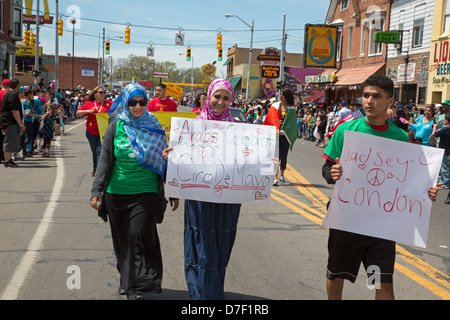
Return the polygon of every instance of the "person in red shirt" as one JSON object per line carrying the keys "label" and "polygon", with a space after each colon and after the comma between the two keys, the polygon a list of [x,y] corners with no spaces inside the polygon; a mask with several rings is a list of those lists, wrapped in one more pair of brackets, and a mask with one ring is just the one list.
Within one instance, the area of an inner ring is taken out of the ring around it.
{"label": "person in red shirt", "polygon": [[177,104],[171,99],[166,96],[166,86],[163,84],[159,84],[156,89],[156,98],[152,99],[149,103],[147,107],[149,112],[158,112],[162,111],[171,112],[177,112]]}
{"label": "person in red shirt", "polygon": [[88,140],[91,150],[93,159],[93,171],[91,176],[95,176],[97,166],[101,151],[101,140],[96,117],[95,113],[106,113],[112,105],[112,101],[105,99],[106,92],[104,88],[98,86],[92,90],[88,97],[87,101],[82,107],[78,109],[76,115],[80,117],[87,116],[86,127],[86,136]]}

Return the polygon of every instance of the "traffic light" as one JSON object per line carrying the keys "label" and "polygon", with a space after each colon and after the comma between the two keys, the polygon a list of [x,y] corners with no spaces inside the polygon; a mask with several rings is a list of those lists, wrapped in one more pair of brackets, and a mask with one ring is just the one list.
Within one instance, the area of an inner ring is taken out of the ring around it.
{"label": "traffic light", "polygon": [[128,26],[125,31],[125,44],[130,44],[130,29]]}
{"label": "traffic light", "polygon": [[218,35],[217,33],[217,49],[220,50],[222,49],[222,36],[220,32]]}
{"label": "traffic light", "polygon": [[187,49],[186,56],[186,60],[189,61],[191,60],[191,49],[189,46]]}
{"label": "traffic light", "polygon": [[276,85],[277,90],[283,89],[284,85],[284,81],[278,81],[277,80]]}
{"label": "traffic light", "polygon": [[35,40],[36,34],[32,32],[31,31],[31,35],[29,45],[31,46],[35,46]]}
{"label": "traffic light", "polygon": [[218,61],[222,61],[222,49],[219,49],[218,52]]}
{"label": "traffic light", "polygon": [[30,44],[30,40],[31,34],[29,30],[25,30],[24,32],[24,36],[23,43],[28,46]]}
{"label": "traffic light", "polygon": [[106,41],[105,46],[105,52],[106,54],[110,54],[110,41]]}
{"label": "traffic light", "polygon": [[64,20],[60,19],[58,21],[58,34],[59,36],[63,36],[63,21]]}

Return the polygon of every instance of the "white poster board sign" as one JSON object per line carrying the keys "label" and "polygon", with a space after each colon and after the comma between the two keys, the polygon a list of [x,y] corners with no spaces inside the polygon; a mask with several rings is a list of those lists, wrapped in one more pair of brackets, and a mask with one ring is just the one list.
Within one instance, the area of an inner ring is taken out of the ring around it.
{"label": "white poster board sign", "polygon": [[188,199],[219,203],[232,203],[261,202],[268,200],[273,180],[275,150],[277,145],[276,127],[232,122],[226,122],[172,117],[170,135],[170,146],[174,148],[169,154],[166,181],[166,196],[184,199]]}
{"label": "white poster board sign", "polygon": [[351,232],[395,241],[421,247],[426,246],[432,201],[428,198],[428,191],[431,187],[436,185],[443,157],[444,150],[420,145],[402,142],[357,132],[344,131],[344,143],[340,161],[343,171],[343,176],[336,183],[330,206],[321,227],[343,230]]}

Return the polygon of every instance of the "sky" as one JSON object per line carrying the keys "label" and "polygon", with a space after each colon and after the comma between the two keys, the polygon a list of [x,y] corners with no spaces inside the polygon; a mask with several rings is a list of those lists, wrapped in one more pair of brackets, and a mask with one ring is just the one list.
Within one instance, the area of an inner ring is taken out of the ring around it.
{"label": "sky", "polygon": [[[254,20],[253,49],[259,49],[270,47],[281,49],[283,18],[285,14],[286,51],[290,53],[303,53],[305,24],[319,24],[324,23],[330,0],[317,0],[313,1],[297,0],[270,1],[266,0],[239,0],[219,1],[213,0],[187,1],[173,0],[169,1],[139,0],[59,0],[59,12],[64,22],[64,34],[59,39],[59,55],[67,55],[72,53],[73,26],[68,20],[74,16],[80,22],[75,25],[75,41],[74,52],[76,57],[102,57],[101,39],[104,27],[106,38],[111,38],[111,54],[113,61],[119,58],[125,58],[131,55],[146,56],[147,48],[151,43],[155,54],[153,58],[158,61],[172,61],[181,69],[197,68],[216,61],[216,77],[226,77],[226,67],[222,66],[226,60],[227,50],[234,45],[245,48],[250,47],[250,26]],[[40,42],[45,54],[55,54],[55,25],[45,24],[40,30]],[[217,61],[216,35],[220,31],[222,35],[223,61]],[[184,46],[175,45],[175,35],[181,31],[184,35]],[[131,44],[125,44],[124,40],[126,24],[131,28]],[[54,16],[56,11],[55,0],[48,0],[50,14]],[[191,46],[193,61],[186,61],[186,46]],[[40,1],[41,16],[44,11],[44,1]],[[240,17],[225,18],[225,14],[231,14]],[[37,9],[37,0],[33,0],[33,10]],[[257,50],[252,54],[261,53]]]}

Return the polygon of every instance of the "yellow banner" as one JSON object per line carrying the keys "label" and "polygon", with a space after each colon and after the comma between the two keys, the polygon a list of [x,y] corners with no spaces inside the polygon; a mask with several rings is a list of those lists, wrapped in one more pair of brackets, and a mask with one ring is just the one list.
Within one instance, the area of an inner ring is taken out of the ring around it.
{"label": "yellow banner", "polygon": [[[35,52],[36,52],[35,46],[28,46],[18,45],[15,47],[18,47],[18,50],[16,50],[16,55],[25,56],[35,56]],[[39,56],[42,56],[42,47],[39,47]]]}
{"label": "yellow banner", "polygon": [[101,142],[106,131],[106,129],[109,123],[109,115],[106,113],[96,113],[96,118],[99,130]]}
{"label": "yellow banner", "polygon": [[179,87],[172,83],[168,83],[166,89],[166,95],[174,97],[176,99],[180,100],[183,92],[183,88]]}
{"label": "yellow banner", "polygon": [[190,118],[194,118],[198,115],[194,112],[153,112],[153,113],[157,118],[164,130],[165,130],[168,142],[170,137],[171,119],[173,117]]}
{"label": "yellow banner", "polygon": [[[170,136],[171,118],[175,116],[175,117],[188,118],[194,118],[198,115],[193,112],[152,112],[157,118],[166,134],[167,140],[169,141]],[[101,143],[106,130],[109,123],[109,115],[106,113],[97,113],[96,116],[98,126],[101,140]]]}

